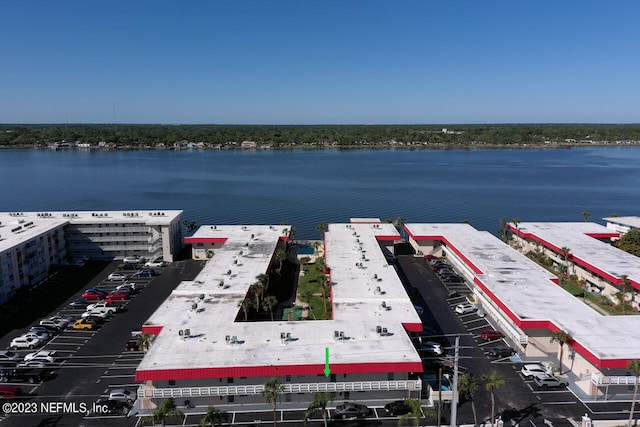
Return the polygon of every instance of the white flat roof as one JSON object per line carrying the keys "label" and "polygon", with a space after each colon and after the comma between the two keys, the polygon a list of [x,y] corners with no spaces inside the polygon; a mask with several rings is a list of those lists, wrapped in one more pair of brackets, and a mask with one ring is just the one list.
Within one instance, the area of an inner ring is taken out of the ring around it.
{"label": "white flat roof", "polygon": [[[289,226],[215,226],[202,226],[193,238],[226,238],[195,280],[181,283],[145,324],[145,328],[162,324],[162,330],[138,367],[138,372],[145,371],[221,368],[236,369],[270,366],[283,368],[282,375],[295,366],[318,365],[317,374],[322,374],[325,361],[325,349],[330,348],[331,365],[378,363],[414,363],[419,366],[421,361],[402,324],[409,323],[421,328],[421,321],[394,270],[387,263],[375,235],[399,237],[397,230],[391,224],[330,224],[325,235],[326,264],[330,271],[334,320],[236,322],[240,303],[246,296],[249,286],[256,282],[256,276],[267,272],[279,239],[288,233]],[[388,328],[388,337],[376,334],[376,325]],[[230,345],[226,343],[226,335],[236,336],[240,344]],[[285,346],[280,339],[281,333],[290,333],[292,338]],[[192,338],[184,339],[179,335],[179,331],[189,328]],[[334,331],[342,331],[347,339],[340,341],[334,339]],[[193,303],[198,303],[198,310],[191,310]],[[384,300],[388,309],[380,308]],[[378,285],[381,292],[375,292]]]}
{"label": "white flat roof", "polygon": [[625,216],[621,217],[608,217],[603,219],[608,222],[621,225],[640,229],[640,217],[636,216]]}
{"label": "white flat roof", "polygon": [[[494,301],[502,304],[518,318],[523,328],[542,327],[547,322],[551,322],[557,327],[570,333],[577,342],[599,359],[636,359],[640,353],[640,336],[636,333],[640,326],[640,316],[604,316],[593,310],[550,280],[556,277],[488,232],[476,230],[468,224],[408,224],[406,226],[413,238],[441,236],[467,259],[477,270],[475,276],[494,297]],[[573,253],[580,253],[579,243],[583,240],[574,238],[567,241],[557,239],[556,244],[571,247]],[[593,224],[575,223],[582,224],[582,230],[594,230]],[[529,229],[531,223],[519,223],[519,230]],[[564,235],[569,236],[574,234],[565,229]]]}
{"label": "white flat roof", "polygon": [[149,225],[167,225],[182,213],[182,210],[129,210],[127,211],[63,211],[53,212],[49,211],[33,212],[0,212],[0,251],[3,251],[29,240],[55,228],[68,224],[98,224],[121,223],[137,223],[142,222]]}
{"label": "white flat roof", "polygon": [[612,230],[592,222],[527,222],[518,224],[518,229],[523,233],[530,233],[558,248],[566,247],[573,258],[574,262],[581,263],[593,271],[598,271],[615,279],[620,279],[622,275],[626,275],[631,280],[636,283],[640,283],[640,258],[619,249],[609,244],[588,235],[611,234]]}

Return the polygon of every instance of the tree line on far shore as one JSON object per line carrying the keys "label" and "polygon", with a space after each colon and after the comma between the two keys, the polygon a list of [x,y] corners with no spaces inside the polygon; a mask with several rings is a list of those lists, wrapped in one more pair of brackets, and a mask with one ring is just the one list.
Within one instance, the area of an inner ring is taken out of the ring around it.
{"label": "tree line on far shore", "polygon": [[181,142],[199,143],[201,148],[239,148],[242,141],[255,141],[256,147],[283,148],[307,147],[312,148],[339,147],[351,147],[456,146],[476,145],[500,146],[588,144],[640,144],[640,125],[602,124],[573,124],[453,125],[144,125],[122,124],[71,124],[15,125],[5,124],[0,126],[0,147],[12,148],[45,146],[57,142],[79,142],[91,144],[108,143],[111,147],[154,148],[162,144],[169,148]]}

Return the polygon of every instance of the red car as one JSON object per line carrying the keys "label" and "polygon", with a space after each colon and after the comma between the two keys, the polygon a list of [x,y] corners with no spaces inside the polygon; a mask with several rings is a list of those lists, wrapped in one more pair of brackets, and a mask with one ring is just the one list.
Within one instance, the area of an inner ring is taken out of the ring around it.
{"label": "red car", "polygon": [[88,289],[82,294],[82,298],[85,300],[100,300],[105,298],[106,294],[105,292],[97,290],[98,289]]}
{"label": "red car", "polygon": [[504,336],[500,331],[492,330],[484,330],[481,334],[480,338],[484,341],[491,341],[500,339],[504,337]]}
{"label": "red car", "polygon": [[108,301],[123,300],[129,299],[129,293],[121,291],[112,291],[106,296],[106,300]]}

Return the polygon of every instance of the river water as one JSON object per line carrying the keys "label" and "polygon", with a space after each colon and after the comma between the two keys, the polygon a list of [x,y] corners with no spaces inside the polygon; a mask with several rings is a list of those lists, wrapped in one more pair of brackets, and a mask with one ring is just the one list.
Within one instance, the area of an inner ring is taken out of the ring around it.
{"label": "river water", "polygon": [[317,223],[346,222],[352,217],[405,218],[407,222],[468,222],[476,228],[496,234],[501,218],[529,221],[583,221],[582,212],[589,211],[591,221],[602,222],[601,218],[615,213],[621,215],[640,215],[640,147],[579,147],[568,149],[430,150],[216,151],[90,151],[0,150],[0,211],[184,209],[183,218],[202,224],[291,224],[298,229],[297,239],[318,239]]}

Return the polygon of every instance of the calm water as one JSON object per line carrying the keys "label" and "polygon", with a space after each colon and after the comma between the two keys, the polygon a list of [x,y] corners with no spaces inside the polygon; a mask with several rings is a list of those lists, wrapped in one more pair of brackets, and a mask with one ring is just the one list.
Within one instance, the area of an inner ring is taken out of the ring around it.
{"label": "calm water", "polygon": [[297,238],[319,238],[315,226],[321,222],[345,222],[351,217],[406,218],[408,222],[458,222],[466,220],[479,229],[496,233],[500,218],[519,218],[523,221],[582,221],[582,211],[591,212],[593,222],[613,213],[621,215],[640,215],[640,147],[590,147],[552,150],[352,151],[203,151],[158,152],[154,151],[121,152],[21,150],[0,151],[0,211],[147,209],[184,209],[183,218],[195,220],[199,224],[267,224],[288,222],[298,229]]}

